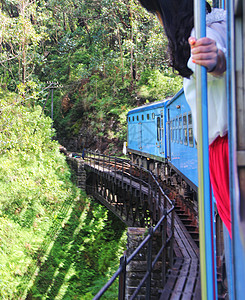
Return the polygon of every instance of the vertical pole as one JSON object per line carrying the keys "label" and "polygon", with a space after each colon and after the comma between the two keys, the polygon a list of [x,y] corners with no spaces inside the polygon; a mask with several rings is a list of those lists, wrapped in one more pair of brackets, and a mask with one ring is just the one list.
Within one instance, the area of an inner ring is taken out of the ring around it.
{"label": "vertical pole", "polygon": [[171,232],[172,236],[170,242],[170,266],[172,269],[173,265],[173,251],[174,235],[174,209],[171,214]]}
{"label": "vertical pole", "polygon": [[[227,1],[227,82],[227,95],[228,117],[228,130],[229,152],[229,175],[231,210],[232,232],[231,249],[225,251],[230,254],[228,259],[227,257],[227,266],[228,272],[227,276],[229,288],[229,300],[240,299],[244,297],[244,289],[241,278],[244,278],[245,271],[244,270],[245,255],[244,248],[244,237],[242,237],[242,231],[239,222],[239,211],[242,200],[242,186],[239,188],[237,157],[237,148],[239,144],[239,136],[237,131],[237,127],[239,123],[239,110],[242,115],[242,109],[237,106],[242,92],[241,86],[239,83],[241,75],[242,78],[242,70],[244,67],[241,62],[243,58],[243,51],[242,43],[244,43],[242,29],[242,16],[234,16],[235,10],[234,1]],[[227,243],[226,246],[230,244],[229,237],[225,239]],[[237,42],[241,40],[241,44]]]}
{"label": "vertical pole", "polygon": [[125,294],[126,278],[126,255],[125,255],[120,258],[120,266],[122,267],[123,271],[120,273],[119,278],[119,287],[118,296],[118,300],[124,300],[125,298]]}
{"label": "vertical pole", "polygon": [[[215,252],[214,247],[214,236],[212,224],[213,220],[212,199],[211,194],[209,173],[208,130],[208,113],[207,90],[207,75],[205,67],[196,65],[196,90],[197,112],[197,124],[198,146],[198,194],[199,216],[200,255],[202,299],[217,299],[217,292],[215,288],[216,284],[216,273],[214,261],[215,261],[214,256]],[[205,0],[195,0],[195,24],[196,38],[206,37],[206,4]]]}
{"label": "vertical pole", "polygon": [[130,160],[130,194],[132,191],[132,163]]}
{"label": "vertical pole", "polygon": [[146,281],[146,300],[150,300],[151,298],[151,281],[152,263],[152,243],[153,233],[153,229],[154,228],[150,227],[148,233],[151,236],[148,243],[147,254],[147,272],[149,272],[149,275]]}
{"label": "vertical pole", "polygon": [[148,206],[150,204],[150,200],[151,188],[151,174],[149,170],[148,175]]}
{"label": "vertical pole", "polygon": [[123,188],[123,184],[124,172],[124,161],[122,161],[122,180],[121,178],[122,182],[122,186]]}
{"label": "vertical pole", "polygon": [[163,215],[164,213],[165,217],[163,221],[162,228],[162,245],[164,245],[164,248],[162,256],[162,285],[164,288],[166,281],[166,256],[167,248],[166,250],[167,232],[167,200],[165,196],[164,198],[164,210]]}
{"label": "vertical pole", "polygon": [[142,166],[140,166],[140,202],[142,205]]}

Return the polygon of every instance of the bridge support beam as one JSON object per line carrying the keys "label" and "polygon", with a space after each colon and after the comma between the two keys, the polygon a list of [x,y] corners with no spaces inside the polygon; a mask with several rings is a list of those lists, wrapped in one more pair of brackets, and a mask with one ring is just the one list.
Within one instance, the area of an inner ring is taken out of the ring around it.
{"label": "bridge support beam", "polygon": [[80,158],[76,158],[67,156],[66,158],[67,162],[71,168],[71,169],[75,171],[76,179],[76,181],[77,187],[83,189],[81,190],[86,190],[86,172],[84,168],[84,162]]}
{"label": "bridge support beam", "polygon": [[[130,298],[144,276],[146,272],[147,268],[147,247],[146,247],[138,253],[133,261],[127,266],[126,289],[126,299],[130,299]],[[127,247],[126,256],[129,257],[145,238],[149,230],[145,228],[133,227],[129,227],[127,232],[128,240]],[[161,282],[162,281],[158,279],[161,278],[162,265],[159,260],[154,268],[151,279],[151,300],[155,300],[159,299],[159,291],[162,290]],[[152,255],[153,259],[155,254],[159,250],[161,243],[161,235],[157,236],[154,236],[153,241],[152,249],[153,251]],[[137,299],[146,299],[146,289],[145,284],[139,294]]]}

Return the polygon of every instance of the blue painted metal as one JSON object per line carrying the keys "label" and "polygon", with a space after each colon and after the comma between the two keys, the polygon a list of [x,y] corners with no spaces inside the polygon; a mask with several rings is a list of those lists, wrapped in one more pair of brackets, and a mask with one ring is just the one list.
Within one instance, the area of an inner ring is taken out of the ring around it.
{"label": "blue painted metal", "polygon": [[161,132],[157,130],[157,123],[161,124],[161,119],[163,115],[163,119],[162,122],[165,129],[165,120],[164,116],[165,106],[167,102],[166,100],[139,107],[128,112],[128,148],[142,153],[146,153],[163,158],[165,158],[165,137],[162,130]]}
{"label": "blue painted metal", "polygon": [[225,0],[222,0],[222,8],[225,9]]}
{"label": "blue painted metal", "polygon": [[[192,127],[188,122],[188,117],[191,121],[192,119],[190,108],[185,98],[183,90],[182,88],[170,101],[161,101],[136,108],[128,112],[128,149],[137,151],[143,155],[150,155],[157,160],[160,158],[165,159],[167,158],[170,164],[190,183],[193,188],[197,190],[198,181],[197,162],[197,150],[194,139],[192,136],[192,145],[190,142],[191,138],[190,131],[191,131],[193,137]],[[186,145],[184,142],[183,116],[186,116]],[[175,127],[171,129],[170,126],[170,122],[175,122]],[[136,129],[141,125],[142,131]],[[161,123],[160,130],[157,127]],[[155,119],[151,118],[154,113]],[[144,120],[142,120],[142,115],[144,116]],[[171,134],[174,136],[171,140]],[[142,136],[140,136],[140,132],[142,132]],[[181,117],[181,122],[179,121]]]}
{"label": "blue painted metal", "polygon": [[[168,139],[170,140],[170,144],[171,154],[168,158],[168,160],[171,164],[197,187],[198,186],[197,149],[193,138],[193,144],[190,143],[190,134],[189,130],[192,130],[192,126],[193,125],[189,126],[188,118],[192,119],[190,107],[186,101],[183,90],[181,93],[178,93],[178,97],[174,97],[171,101],[167,102],[166,109],[168,115],[166,120],[170,123],[170,131],[168,134]],[[183,128],[183,120],[184,116],[186,119],[186,128]],[[180,117],[182,123],[180,127]],[[186,135],[186,143],[184,138]],[[171,131],[172,133],[172,140],[171,137]],[[193,131],[191,136],[193,137]]]}
{"label": "blue painted metal", "polygon": [[[214,247],[213,216],[211,190],[210,186],[209,169],[208,134],[208,113],[207,90],[207,76],[205,68],[197,65],[196,68],[196,89],[198,138],[198,166],[199,182],[198,186],[199,216],[200,253],[201,275],[202,299],[217,299],[216,280],[216,274],[214,253],[215,253]],[[195,24],[196,38],[206,37],[206,4],[205,0],[195,0]]]}
{"label": "blue painted metal", "polygon": [[[227,92],[228,114],[228,133],[229,143],[230,187],[231,208],[232,222],[232,252],[228,251],[230,261],[228,265],[233,266],[229,269],[231,273],[228,279],[229,285],[229,295],[231,300],[236,299],[243,299],[245,294],[245,254],[244,239],[240,223],[239,203],[240,197],[239,192],[236,159],[236,147],[237,143],[236,138],[237,133],[236,132],[236,83],[235,76],[236,66],[235,57],[236,45],[233,41],[240,42],[243,38],[239,35],[240,41],[236,41],[239,36],[235,36],[234,30],[235,26],[234,13],[234,5],[232,1],[228,1],[227,4]],[[241,64],[241,60],[237,63]],[[238,35],[239,30],[237,30],[237,35]]]}

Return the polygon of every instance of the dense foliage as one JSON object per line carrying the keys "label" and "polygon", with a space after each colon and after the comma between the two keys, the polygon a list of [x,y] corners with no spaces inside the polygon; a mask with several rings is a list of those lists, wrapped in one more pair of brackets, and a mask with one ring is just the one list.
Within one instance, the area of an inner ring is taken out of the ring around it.
{"label": "dense foliage", "polygon": [[[168,68],[167,46],[162,28],[154,16],[150,15],[134,0],[35,0],[7,0],[0,3],[0,219],[0,299],[17,299],[19,295],[27,293],[30,284],[29,299],[39,299],[42,295],[51,300],[54,294],[59,300],[65,295],[70,299],[80,295],[89,300],[112,271],[106,260],[113,264],[122,250],[121,235],[125,227],[115,228],[117,222],[101,207],[90,204],[71,182],[71,175],[63,156],[59,153],[57,139],[63,143],[70,144],[70,140],[75,140],[79,150],[84,147],[119,154],[126,137],[126,112],[133,107],[171,96],[181,88],[182,80]],[[53,122],[43,114],[51,116],[51,98],[54,102]],[[110,243],[103,243],[105,239]]]}
{"label": "dense foliage", "polygon": [[[72,297],[80,295],[90,295],[90,300],[97,291],[96,286],[101,287],[111,267],[110,262],[117,266],[118,256],[122,251],[125,239],[120,242],[124,226],[110,216],[105,208],[92,203],[72,184],[70,171],[65,161],[65,157],[59,152],[58,143],[52,139],[51,119],[42,115],[40,106],[26,107],[23,103],[23,99],[14,94],[7,94],[0,91],[0,216],[0,299],[22,299],[31,284],[32,288],[28,294],[29,299],[54,299],[52,294],[59,295],[60,299],[67,293]],[[60,291],[52,289],[61,287]]]}
{"label": "dense foliage", "polygon": [[[165,97],[171,96],[179,90],[182,82],[180,78],[173,74],[168,65],[167,47],[162,28],[154,16],[150,15],[140,6],[136,0],[107,0],[99,1],[57,0],[51,1],[12,0],[2,2],[0,29],[1,66],[0,70],[2,87],[18,92],[26,99],[33,102],[43,102],[47,96],[49,82],[59,83],[59,88],[54,89],[54,125],[57,130],[58,139],[62,142],[75,137],[80,147],[97,148],[102,151],[117,146],[121,148],[122,143],[126,138],[126,124],[125,117],[128,110],[133,107],[141,105],[148,101],[160,100]],[[49,96],[46,113],[50,114],[51,96]]]}

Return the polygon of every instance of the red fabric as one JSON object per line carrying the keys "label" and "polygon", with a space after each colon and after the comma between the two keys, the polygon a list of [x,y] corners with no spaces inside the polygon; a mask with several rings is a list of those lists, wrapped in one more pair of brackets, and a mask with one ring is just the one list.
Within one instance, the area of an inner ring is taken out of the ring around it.
{"label": "red fabric", "polygon": [[209,154],[210,174],[210,178],[217,207],[219,215],[227,228],[231,237],[231,219],[230,206],[229,183],[229,162],[228,141],[228,137],[227,135],[223,137],[218,137],[209,147]]}

